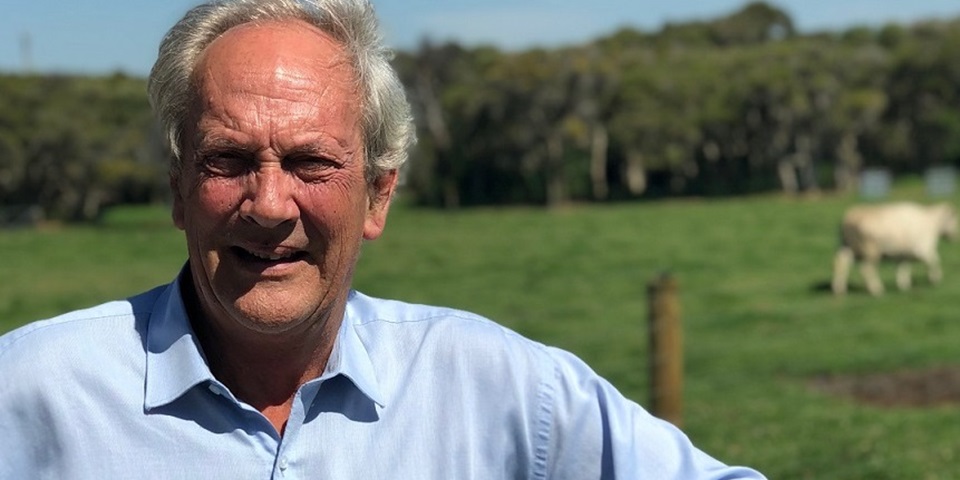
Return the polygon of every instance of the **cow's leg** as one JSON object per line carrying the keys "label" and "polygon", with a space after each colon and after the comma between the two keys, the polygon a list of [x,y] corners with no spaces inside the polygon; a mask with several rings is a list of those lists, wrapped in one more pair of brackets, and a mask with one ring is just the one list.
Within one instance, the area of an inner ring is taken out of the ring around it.
{"label": "cow's leg", "polygon": [[912,279],[911,263],[905,260],[898,263],[896,274],[896,282],[899,290],[904,291],[911,289]]}
{"label": "cow's leg", "polygon": [[931,284],[938,284],[942,279],[942,271],[939,256],[935,254],[925,261],[927,269],[928,277]]}
{"label": "cow's leg", "polygon": [[849,247],[842,247],[835,253],[833,268],[833,276],[831,285],[834,295],[841,295],[846,293],[848,285],[849,271],[854,259],[854,255],[852,251]]}
{"label": "cow's leg", "polygon": [[878,261],[867,258],[863,260],[860,266],[860,270],[868,291],[871,295],[878,296],[884,293],[884,288],[878,272]]}

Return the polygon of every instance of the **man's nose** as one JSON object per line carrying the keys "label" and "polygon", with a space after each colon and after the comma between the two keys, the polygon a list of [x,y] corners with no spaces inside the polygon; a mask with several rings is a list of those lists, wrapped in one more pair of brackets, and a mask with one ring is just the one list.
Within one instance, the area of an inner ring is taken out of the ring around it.
{"label": "man's nose", "polygon": [[240,206],[240,214],[243,218],[266,228],[273,228],[289,221],[294,221],[299,217],[298,208],[293,195],[294,191],[293,178],[279,167],[264,167],[253,174],[249,181],[248,192]]}

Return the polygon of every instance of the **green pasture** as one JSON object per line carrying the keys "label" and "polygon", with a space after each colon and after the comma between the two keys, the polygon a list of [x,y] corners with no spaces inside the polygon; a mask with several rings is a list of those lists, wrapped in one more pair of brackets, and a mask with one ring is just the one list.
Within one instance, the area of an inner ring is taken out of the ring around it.
{"label": "green pasture", "polygon": [[[538,340],[574,351],[635,401],[648,406],[645,286],[655,276],[669,271],[680,283],[685,347],[684,429],[698,445],[728,463],[752,465],[774,479],[960,479],[960,406],[945,405],[922,408],[868,406],[812,389],[810,381],[834,375],[861,375],[960,364],[960,245],[943,244],[945,283],[931,289],[918,271],[915,290],[901,294],[892,288],[892,268],[883,271],[889,291],[883,298],[867,297],[855,272],[850,296],[835,299],[828,290],[837,221],[854,197],[786,198],[773,196],[726,200],[684,200],[599,206],[581,205],[554,211],[534,209],[486,209],[447,213],[396,206],[383,238],[366,246],[356,276],[356,287],[371,295],[452,306],[478,312]],[[182,234],[173,228],[163,207],[114,210],[99,227],[61,227],[0,231],[0,331],[74,308],[129,295],[172,279],[185,258]],[[922,188],[915,185],[897,189],[895,196],[924,200]]]}

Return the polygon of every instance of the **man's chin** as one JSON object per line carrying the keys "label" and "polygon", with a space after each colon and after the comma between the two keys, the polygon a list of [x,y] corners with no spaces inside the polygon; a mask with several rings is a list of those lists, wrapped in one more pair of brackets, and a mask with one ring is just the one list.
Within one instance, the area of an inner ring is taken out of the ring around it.
{"label": "man's chin", "polygon": [[323,309],[316,305],[303,304],[303,296],[288,296],[277,293],[254,296],[247,295],[237,300],[233,305],[231,309],[236,321],[249,330],[266,335],[278,335],[310,328],[310,326],[324,321]]}
{"label": "man's chin", "polygon": [[238,323],[247,329],[258,334],[269,335],[281,335],[295,331],[309,323],[312,320],[300,315],[293,315],[281,314],[276,312],[264,314],[260,312],[250,312],[239,309],[236,313]]}

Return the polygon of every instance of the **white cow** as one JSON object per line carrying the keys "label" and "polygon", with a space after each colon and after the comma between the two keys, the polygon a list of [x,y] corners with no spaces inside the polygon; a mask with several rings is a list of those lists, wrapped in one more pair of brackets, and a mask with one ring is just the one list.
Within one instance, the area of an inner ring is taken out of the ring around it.
{"label": "white cow", "polygon": [[897,261],[896,284],[901,291],[911,287],[911,263],[917,261],[925,263],[930,283],[937,283],[943,278],[937,247],[940,236],[955,239],[958,234],[958,222],[956,210],[947,203],[926,206],[913,203],[903,202],[883,204],[854,206],[846,211],[840,229],[841,245],[835,255],[832,289],[835,294],[844,294],[847,289],[850,268],[855,260],[859,261],[861,274],[869,292],[876,296],[883,293],[884,288],[878,272],[878,265],[881,260]]}

